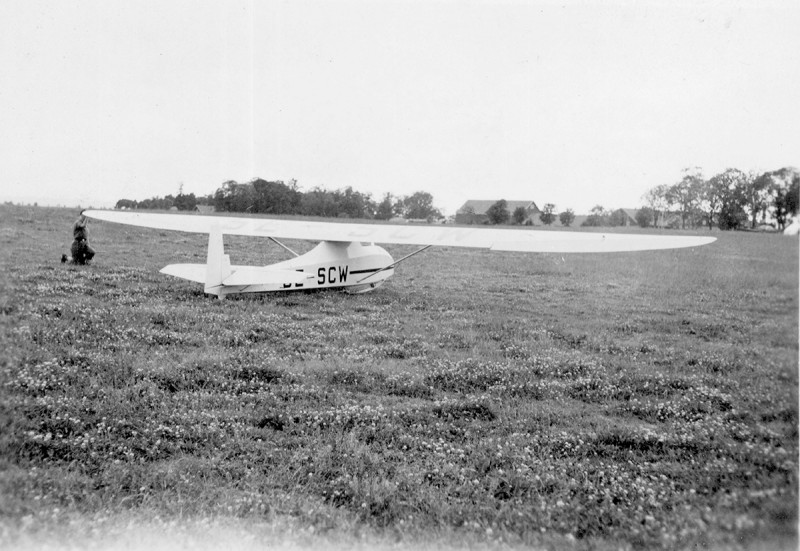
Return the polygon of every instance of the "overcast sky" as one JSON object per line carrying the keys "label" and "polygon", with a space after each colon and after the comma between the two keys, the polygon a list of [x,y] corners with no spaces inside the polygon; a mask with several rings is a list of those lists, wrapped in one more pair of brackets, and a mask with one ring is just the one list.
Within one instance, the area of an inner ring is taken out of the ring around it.
{"label": "overcast sky", "polygon": [[386,192],[404,196],[419,190],[432,192],[436,205],[451,215],[466,199],[528,199],[586,213],[592,206],[636,207],[647,188],[680,180],[682,168],[700,166],[708,177],[728,167],[764,172],[800,162],[800,1],[770,2],[402,2],[110,1],[11,1],[0,2],[0,199],[51,204],[111,206],[120,198],[140,199],[179,192],[208,195],[229,179],[297,180],[301,189],[353,187],[378,199]]}

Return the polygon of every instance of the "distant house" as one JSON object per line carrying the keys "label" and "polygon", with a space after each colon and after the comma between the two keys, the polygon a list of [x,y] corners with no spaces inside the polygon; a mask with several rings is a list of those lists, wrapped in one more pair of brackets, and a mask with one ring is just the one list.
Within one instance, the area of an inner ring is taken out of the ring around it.
{"label": "distant house", "polygon": [[[495,200],[469,200],[456,212],[455,223],[460,224],[484,224],[489,223],[489,218],[487,212],[491,206],[497,202],[496,198]],[[511,216],[517,208],[522,207],[526,212],[526,217],[525,221],[530,220],[535,222],[534,217],[538,217],[540,211],[534,201],[507,201],[507,210]]]}
{"label": "distant house", "polygon": [[680,213],[676,212],[663,211],[659,213],[659,217],[658,222],[656,227],[672,229],[676,229],[681,227],[681,217]]}
{"label": "distant house", "polygon": [[626,208],[622,208],[618,209],[625,214],[625,221],[624,226],[638,226],[638,222],[636,218],[637,213],[639,209]]}
{"label": "distant house", "polygon": [[196,205],[194,211],[199,213],[201,214],[205,214],[214,213],[216,208],[212,205]]}

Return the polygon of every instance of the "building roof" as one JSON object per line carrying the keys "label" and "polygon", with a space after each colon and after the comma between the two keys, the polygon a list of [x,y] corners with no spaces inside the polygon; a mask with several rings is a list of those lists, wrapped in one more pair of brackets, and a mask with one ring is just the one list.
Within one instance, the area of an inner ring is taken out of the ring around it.
{"label": "building roof", "polygon": [[[485,214],[491,206],[499,200],[495,199],[493,200],[467,200],[464,204],[457,212],[464,213],[467,209],[471,207],[475,214]],[[539,212],[539,210],[535,202],[529,200],[525,201],[511,201],[509,200],[506,207],[511,214],[519,207]]]}

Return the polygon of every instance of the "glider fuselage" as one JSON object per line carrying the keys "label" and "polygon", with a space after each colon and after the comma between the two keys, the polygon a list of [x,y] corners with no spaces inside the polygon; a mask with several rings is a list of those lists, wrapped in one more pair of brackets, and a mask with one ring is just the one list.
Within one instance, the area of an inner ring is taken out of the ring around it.
{"label": "glider fuselage", "polygon": [[308,290],[331,288],[344,288],[351,293],[366,292],[376,288],[393,274],[393,258],[382,248],[372,244],[368,245],[357,242],[322,241],[310,251],[291,259],[267,266],[249,266],[231,265],[229,257],[224,251],[223,236],[216,228],[209,235],[207,264],[189,264],[169,265],[162,269],[162,273],[203,283],[205,292],[223,298],[229,294]]}
{"label": "glider fuselage", "polygon": [[232,287],[226,291],[235,293],[304,290],[331,288],[343,288],[352,293],[366,292],[376,288],[395,273],[393,268],[383,269],[392,264],[393,260],[387,251],[380,246],[355,242],[344,242],[322,241],[309,252],[291,259],[267,266],[264,269],[301,272],[307,276],[303,282],[286,282],[274,285],[252,285],[240,287]]}

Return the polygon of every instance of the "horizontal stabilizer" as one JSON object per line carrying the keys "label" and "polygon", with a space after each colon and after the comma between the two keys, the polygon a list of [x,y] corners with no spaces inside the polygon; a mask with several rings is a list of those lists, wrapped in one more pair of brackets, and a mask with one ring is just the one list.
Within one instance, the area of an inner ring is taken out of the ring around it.
{"label": "horizontal stabilizer", "polygon": [[291,270],[285,270],[255,267],[233,267],[234,272],[222,282],[223,285],[228,286],[266,285],[302,283],[314,277],[310,274]]}
{"label": "horizontal stabilizer", "polygon": [[169,275],[188,280],[200,283],[205,283],[207,266],[206,264],[171,264],[161,269],[160,272]]}

